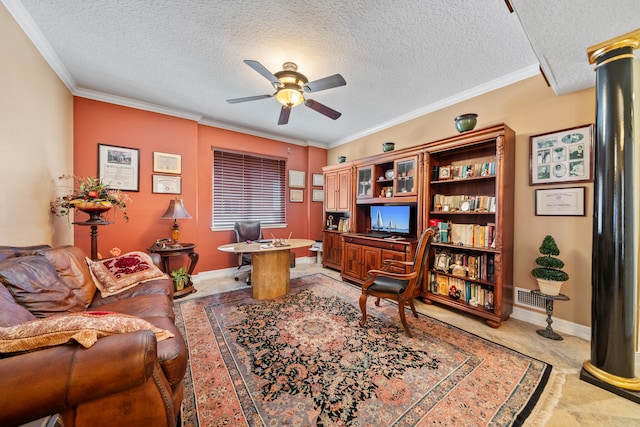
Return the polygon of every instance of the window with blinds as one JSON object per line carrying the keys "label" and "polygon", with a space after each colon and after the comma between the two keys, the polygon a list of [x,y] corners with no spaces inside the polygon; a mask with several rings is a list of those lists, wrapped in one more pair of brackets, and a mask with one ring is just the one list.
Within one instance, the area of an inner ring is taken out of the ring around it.
{"label": "window with blinds", "polygon": [[253,220],[259,220],[263,228],[270,226],[283,226],[286,222],[286,160],[213,149],[213,177],[212,194],[213,204],[212,208],[213,216],[212,229],[231,229],[236,221]]}

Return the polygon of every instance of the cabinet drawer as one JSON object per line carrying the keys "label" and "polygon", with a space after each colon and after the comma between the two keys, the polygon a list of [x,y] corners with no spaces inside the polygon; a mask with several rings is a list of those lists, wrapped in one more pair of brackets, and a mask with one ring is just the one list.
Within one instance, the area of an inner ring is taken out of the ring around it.
{"label": "cabinet drawer", "polygon": [[[383,249],[381,254],[382,256],[382,263],[384,260],[391,259],[399,261],[405,261],[405,256],[404,252],[400,252],[389,250]],[[405,273],[407,269],[397,266],[392,266],[389,271],[400,273]]]}

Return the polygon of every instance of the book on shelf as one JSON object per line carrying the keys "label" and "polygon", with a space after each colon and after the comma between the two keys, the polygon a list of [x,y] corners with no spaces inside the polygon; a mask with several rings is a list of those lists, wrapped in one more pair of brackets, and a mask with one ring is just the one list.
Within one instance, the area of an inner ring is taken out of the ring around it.
{"label": "book on shelf", "polygon": [[492,311],[494,302],[494,294],[492,288],[488,286],[479,284],[460,278],[446,276],[438,273],[432,273],[432,285],[430,291],[435,294],[451,297],[454,290],[459,291],[459,298],[454,298],[471,305],[485,308]]}
{"label": "book on shelf", "polygon": [[482,248],[495,248],[495,223],[489,223],[486,225],[458,223],[449,223],[449,242],[442,242],[445,243],[450,243],[460,245]]}
{"label": "book on shelf", "polygon": [[487,212],[494,213],[496,208],[496,201],[494,196],[482,195],[454,195],[434,194],[433,199],[433,211],[458,212]]}
{"label": "book on shelf", "polygon": [[[448,250],[444,250],[436,253],[436,258],[440,259],[444,256],[446,266],[444,271],[448,273],[455,268],[464,274],[453,274],[456,276],[471,280],[478,280],[490,283],[494,283],[494,274],[495,254],[491,253],[485,254],[472,254]],[[434,275],[430,281],[432,282],[436,279]]]}

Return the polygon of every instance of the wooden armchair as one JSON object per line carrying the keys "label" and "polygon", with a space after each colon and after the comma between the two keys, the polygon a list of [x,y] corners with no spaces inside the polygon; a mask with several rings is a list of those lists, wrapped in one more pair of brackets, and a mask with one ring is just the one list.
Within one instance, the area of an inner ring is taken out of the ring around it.
{"label": "wooden armchair", "polygon": [[[397,301],[400,319],[408,337],[412,338],[405,316],[405,304],[410,307],[415,317],[418,317],[413,301],[420,293],[420,287],[423,280],[424,273],[427,269],[426,264],[431,242],[435,232],[435,228],[427,228],[420,237],[413,262],[401,261],[388,259],[384,260],[382,270],[372,270],[368,272],[369,277],[362,287],[362,292],[359,302],[363,317],[360,324],[363,328],[366,323],[366,303],[369,295],[376,297],[375,305],[379,307],[381,297]],[[388,271],[392,266],[399,266],[403,268],[410,266],[412,270],[408,273],[399,273]]]}

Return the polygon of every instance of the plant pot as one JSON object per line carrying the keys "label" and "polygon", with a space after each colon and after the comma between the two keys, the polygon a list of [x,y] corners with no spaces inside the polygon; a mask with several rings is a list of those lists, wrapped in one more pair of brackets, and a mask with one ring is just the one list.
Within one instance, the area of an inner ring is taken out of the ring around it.
{"label": "plant pot", "polygon": [[386,142],[382,144],[383,152],[388,152],[393,151],[395,147],[395,143],[393,142]]}
{"label": "plant pot", "polygon": [[459,133],[468,131],[473,130],[476,125],[477,121],[477,114],[473,113],[467,113],[469,114],[464,114],[456,117],[454,121],[455,121],[455,126]]}
{"label": "plant pot", "polygon": [[95,222],[97,223],[102,222],[101,214],[111,209],[113,205],[109,202],[103,201],[91,202],[93,201],[83,201],[74,204],[77,209],[90,215],[90,219],[85,222]]}
{"label": "plant pot", "polygon": [[188,280],[187,278],[178,278],[174,280],[175,286],[176,291],[180,291],[183,290]]}
{"label": "plant pot", "polygon": [[558,296],[560,293],[561,287],[564,282],[560,281],[555,281],[540,279],[539,278],[535,280],[537,280],[540,292],[543,294],[551,296]]}

